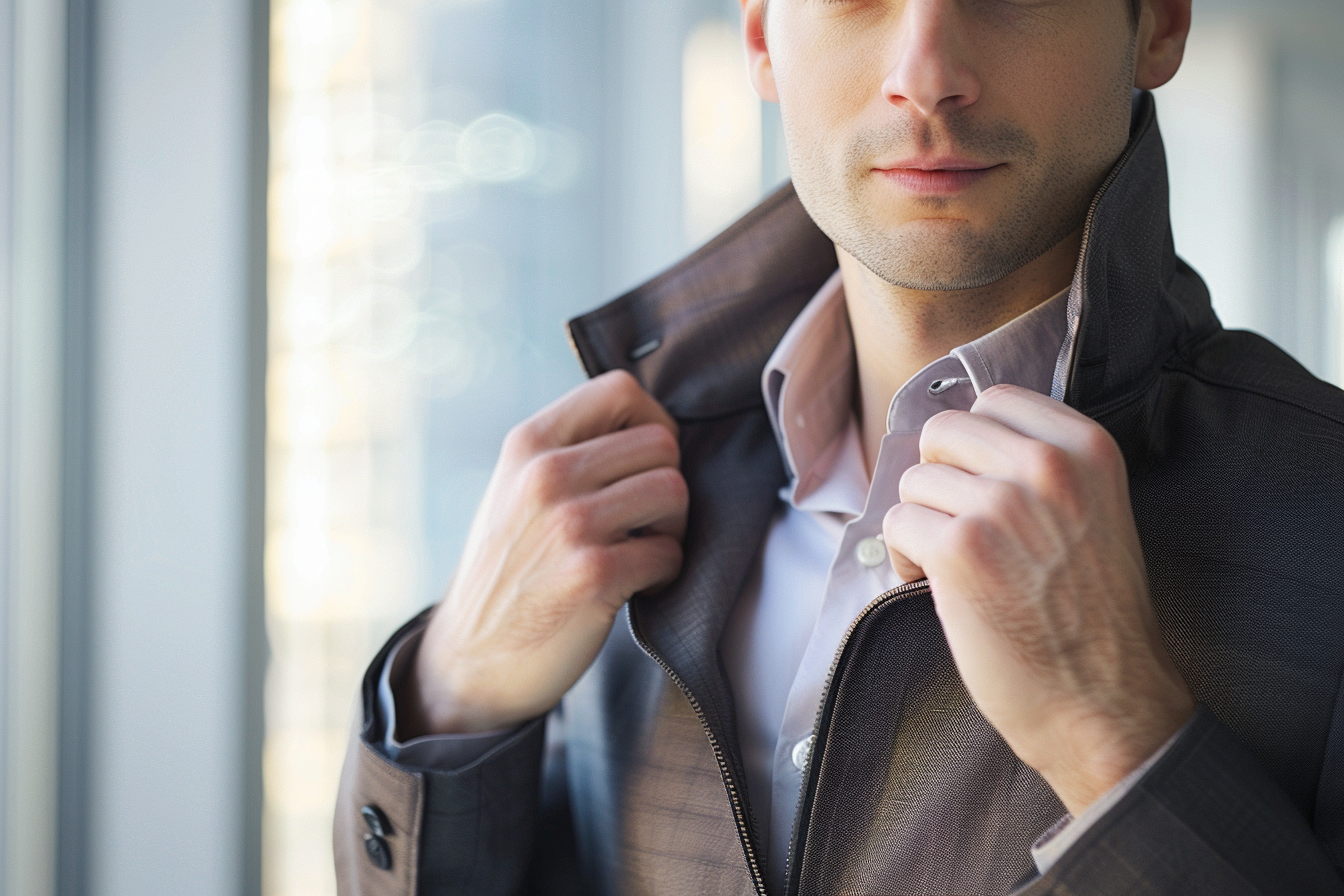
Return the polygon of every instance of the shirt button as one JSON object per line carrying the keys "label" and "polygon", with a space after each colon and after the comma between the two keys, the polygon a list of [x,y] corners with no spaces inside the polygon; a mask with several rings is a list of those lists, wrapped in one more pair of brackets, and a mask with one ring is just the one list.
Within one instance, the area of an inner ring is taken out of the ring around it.
{"label": "shirt button", "polygon": [[800,772],[805,771],[811,749],[815,739],[815,735],[809,735],[808,737],[796,743],[792,750],[791,759],[793,764]]}
{"label": "shirt button", "polygon": [[888,555],[886,547],[880,536],[865,538],[858,542],[855,551],[857,559],[863,566],[871,568],[879,565],[885,561]]}

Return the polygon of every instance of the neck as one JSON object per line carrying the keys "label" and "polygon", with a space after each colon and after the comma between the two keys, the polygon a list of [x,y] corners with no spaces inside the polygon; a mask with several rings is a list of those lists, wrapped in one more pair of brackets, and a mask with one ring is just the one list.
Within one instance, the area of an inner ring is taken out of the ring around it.
{"label": "neck", "polygon": [[886,425],[889,404],[900,387],[926,365],[1008,322],[1061,292],[1071,281],[1081,244],[1081,228],[1038,258],[992,284],[975,289],[942,291],[906,289],[884,281],[844,250],[836,247],[857,358],[858,384],[856,403],[868,473],[872,476]]}

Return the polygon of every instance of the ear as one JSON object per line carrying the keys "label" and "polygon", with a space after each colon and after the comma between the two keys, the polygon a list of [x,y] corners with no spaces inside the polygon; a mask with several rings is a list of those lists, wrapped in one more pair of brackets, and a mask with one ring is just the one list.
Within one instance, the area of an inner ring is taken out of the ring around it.
{"label": "ear", "polygon": [[1191,0],[1142,0],[1138,32],[1135,86],[1141,89],[1150,90],[1167,83],[1176,73],[1181,63],[1191,22]]}
{"label": "ear", "polygon": [[740,0],[742,9],[743,35],[745,42],[749,75],[752,84],[759,96],[765,101],[778,102],[778,95],[765,34],[765,8],[766,0]]}

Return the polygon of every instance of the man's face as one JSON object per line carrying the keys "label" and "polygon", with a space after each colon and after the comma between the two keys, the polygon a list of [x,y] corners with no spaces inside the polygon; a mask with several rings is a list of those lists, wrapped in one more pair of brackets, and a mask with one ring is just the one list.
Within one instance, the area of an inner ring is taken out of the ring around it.
{"label": "man's face", "polygon": [[1090,199],[1127,143],[1136,43],[1127,0],[769,0],[766,34],[770,67],[779,99],[793,179],[802,202],[824,232],[883,279],[902,287],[931,290],[967,289],[991,284],[1046,252],[1082,224]]}

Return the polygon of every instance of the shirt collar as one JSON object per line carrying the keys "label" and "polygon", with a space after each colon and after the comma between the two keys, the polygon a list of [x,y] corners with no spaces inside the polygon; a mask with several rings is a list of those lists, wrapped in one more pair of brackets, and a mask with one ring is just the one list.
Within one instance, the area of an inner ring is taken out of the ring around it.
{"label": "shirt collar", "polygon": [[[836,271],[812,298],[785,333],[762,372],[762,387],[766,407],[792,481],[784,493],[796,505],[825,484],[838,460],[857,443],[852,406],[856,374],[853,342],[840,272]],[[894,395],[888,414],[888,431],[918,428],[939,409],[936,402],[909,401],[917,392],[921,399],[935,381],[953,375],[968,378],[976,395],[997,383],[1011,383],[1050,395],[1056,371],[1055,367],[1066,329],[1067,290],[925,367]]]}

